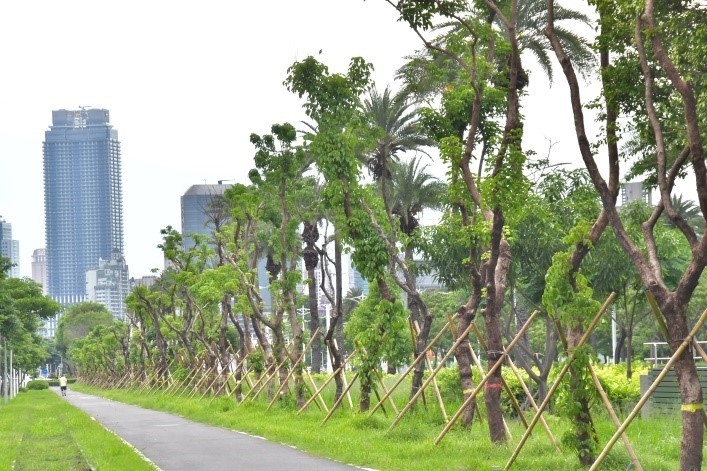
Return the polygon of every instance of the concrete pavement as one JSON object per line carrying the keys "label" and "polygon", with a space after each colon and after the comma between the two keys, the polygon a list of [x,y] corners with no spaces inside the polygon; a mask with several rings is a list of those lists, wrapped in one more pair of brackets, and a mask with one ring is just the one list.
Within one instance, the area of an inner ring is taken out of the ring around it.
{"label": "concrete pavement", "polygon": [[240,470],[271,471],[277,470],[298,471],[351,471],[359,468],[312,456],[289,446],[273,443],[261,438],[230,430],[193,422],[171,414],[146,409],[68,390],[64,399],[85,412],[136,449],[162,471]]}

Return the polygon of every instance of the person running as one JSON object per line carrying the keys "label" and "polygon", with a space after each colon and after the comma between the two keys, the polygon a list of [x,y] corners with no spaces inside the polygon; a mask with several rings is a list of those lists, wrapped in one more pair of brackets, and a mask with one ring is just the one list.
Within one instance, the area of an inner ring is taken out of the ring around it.
{"label": "person running", "polygon": [[62,396],[66,396],[67,386],[67,378],[64,376],[66,375],[62,375],[59,380],[61,393]]}

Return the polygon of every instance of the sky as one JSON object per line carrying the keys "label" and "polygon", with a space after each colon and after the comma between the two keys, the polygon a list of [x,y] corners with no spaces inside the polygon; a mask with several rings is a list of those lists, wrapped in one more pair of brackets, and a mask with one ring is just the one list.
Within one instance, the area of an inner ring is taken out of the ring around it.
{"label": "sky", "polygon": [[[54,109],[107,108],[121,143],[122,162],[125,257],[133,277],[149,276],[151,268],[163,268],[160,229],[170,225],[180,230],[180,196],[193,184],[215,183],[219,180],[246,183],[254,152],[248,138],[251,133],[268,134],[272,123],[305,121],[301,100],[282,85],[290,65],[313,54],[333,72],[344,72],[352,56],[361,56],[374,65],[374,79],[379,90],[394,84],[394,72],[421,44],[416,35],[398,20],[394,10],[383,0],[261,0],[250,2],[207,0],[196,2],[154,0],[110,2],[95,0],[4,2],[0,9],[0,159],[0,216],[12,225],[13,239],[20,241],[20,275],[31,276],[31,252],[45,246],[42,143]],[[545,155],[551,140],[553,160],[579,163],[565,84],[558,79],[551,89],[539,73],[531,75],[528,97],[524,99],[528,120],[524,131],[538,153]]]}

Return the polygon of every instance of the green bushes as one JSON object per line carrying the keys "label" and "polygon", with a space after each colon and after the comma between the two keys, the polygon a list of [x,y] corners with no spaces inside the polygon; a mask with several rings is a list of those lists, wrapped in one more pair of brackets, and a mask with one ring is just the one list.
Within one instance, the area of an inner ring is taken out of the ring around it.
{"label": "green bushes", "polygon": [[649,368],[645,365],[638,365],[634,364],[632,378],[630,381],[626,378],[626,364],[617,364],[615,365],[595,365],[595,370],[601,384],[607,394],[611,403],[618,406],[624,406],[638,401],[641,397],[640,388],[640,375],[646,374]]}
{"label": "green bushes", "polygon": [[[634,364],[632,381],[626,378],[626,364],[615,365],[611,364],[594,364],[593,366],[603,388],[612,404],[617,407],[625,406],[638,401],[641,397],[639,376],[647,372],[648,367],[640,364]],[[457,366],[441,369],[437,375],[436,379],[442,395],[445,399],[458,403],[462,402],[463,397],[459,380],[459,374]],[[519,380],[510,368],[504,366],[502,375],[507,385],[518,402],[523,405],[526,399],[525,393]],[[515,410],[510,399],[504,390],[502,397],[502,407],[505,412],[515,415]],[[527,373],[519,368],[519,373],[529,390],[533,392],[537,389],[535,383],[531,381]],[[552,384],[558,373],[560,366],[556,365],[550,375],[548,387]],[[473,379],[475,386],[482,380],[477,368],[473,368]],[[478,396],[479,401],[483,401],[483,390]],[[430,372],[426,372],[426,378]]]}
{"label": "green bushes", "polygon": [[49,385],[49,382],[45,380],[33,380],[28,382],[26,386],[27,390],[39,390],[48,389]]}

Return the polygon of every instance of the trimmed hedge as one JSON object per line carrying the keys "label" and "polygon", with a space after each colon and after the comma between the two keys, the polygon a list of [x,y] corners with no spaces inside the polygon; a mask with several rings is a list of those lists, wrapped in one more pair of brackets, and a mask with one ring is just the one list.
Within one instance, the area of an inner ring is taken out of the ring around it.
{"label": "trimmed hedge", "polygon": [[48,389],[49,385],[49,382],[45,380],[33,380],[28,382],[26,386],[27,390],[39,390]]}

